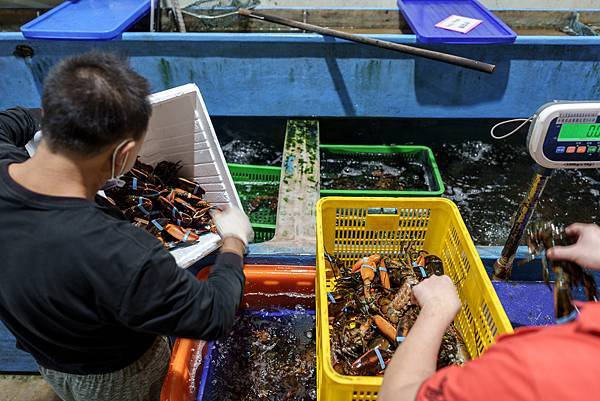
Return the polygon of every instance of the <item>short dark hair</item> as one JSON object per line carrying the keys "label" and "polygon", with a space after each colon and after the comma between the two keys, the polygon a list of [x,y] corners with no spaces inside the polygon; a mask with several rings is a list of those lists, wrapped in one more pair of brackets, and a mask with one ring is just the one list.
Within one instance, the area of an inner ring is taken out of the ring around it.
{"label": "short dark hair", "polygon": [[146,130],[152,109],[147,98],[149,94],[149,85],[145,78],[134,72],[125,60],[111,53],[91,52],[65,59],[52,69],[45,80],[42,101],[43,114],[42,123],[42,131],[52,151],[89,155],[101,152],[110,145],[129,137],[139,139]]}

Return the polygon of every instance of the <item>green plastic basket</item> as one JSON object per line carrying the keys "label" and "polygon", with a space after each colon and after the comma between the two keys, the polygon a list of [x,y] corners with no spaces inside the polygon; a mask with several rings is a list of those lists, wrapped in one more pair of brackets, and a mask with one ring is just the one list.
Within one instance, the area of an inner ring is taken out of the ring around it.
{"label": "green plastic basket", "polygon": [[423,167],[427,190],[360,190],[323,188],[319,191],[322,197],[329,196],[385,196],[400,197],[404,196],[408,197],[439,196],[445,192],[445,187],[443,182],[433,153],[429,147],[423,146],[390,146],[368,145],[320,145],[320,149],[331,153],[344,154],[348,155],[353,154],[381,154],[383,158],[386,155],[396,158],[402,158],[403,160],[419,162]]}
{"label": "green plastic basket", "polygon": [[262,166],[228,163],[229,170],[232,176],[233,182],[245,182],[259,184],[265,183],[270,184],[279,185],[279,183],[281,172],[281,168],[272,166]]}
{"label": "green plastic basket", "polygon": [[275,225],[268,224],[252,223],[252,227],[254,231],[254,238],[253,243],[258,243],[265,242],[270,240],[274,237],[275,231]]}
{"label": "green plastic basket", "polygon": [[[231,174],[243,207],[248,213],[248,205],[258,196],[278,196],[281,171],[280,167],[232,164],[228,164],[229,169]],[[264,242],[272,239],[275,233],[276,215],[276,208],[260,207],[248,215],[255,233],[254,243]]]}

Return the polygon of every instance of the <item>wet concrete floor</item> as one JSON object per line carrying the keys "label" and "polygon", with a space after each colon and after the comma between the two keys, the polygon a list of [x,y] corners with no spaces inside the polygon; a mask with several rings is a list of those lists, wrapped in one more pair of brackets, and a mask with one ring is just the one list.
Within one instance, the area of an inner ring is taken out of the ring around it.
{"label": "wet concrete floor", "polygon": [[0,375],[0,400],[5,401],[61,401],[61,399],[56,395],[48,384],[38,375]]}

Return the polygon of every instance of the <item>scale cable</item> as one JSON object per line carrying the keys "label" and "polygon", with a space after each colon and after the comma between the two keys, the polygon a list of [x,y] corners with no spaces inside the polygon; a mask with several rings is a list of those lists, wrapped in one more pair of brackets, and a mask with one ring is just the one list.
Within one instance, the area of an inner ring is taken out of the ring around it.
{"label": "scale cable", "polygon": [[[498,123],[491,128],[490,134],[493,139],[500,140],[505,139],[511,136],[521,129],[524,126],[528,123],[532,121],[533,117],[527,118],[522,118],[506,120]],[[495,129],[501,126],[510,123],[514,122],[523,122],[519,126],[512,131],[504,135],[498,136],[494,134]]]}

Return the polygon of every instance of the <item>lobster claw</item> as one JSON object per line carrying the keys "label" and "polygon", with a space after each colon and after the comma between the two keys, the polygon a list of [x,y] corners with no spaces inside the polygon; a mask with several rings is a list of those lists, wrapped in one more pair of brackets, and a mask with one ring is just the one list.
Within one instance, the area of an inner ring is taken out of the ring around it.
{"label": "lobster claw", "polygon": [[569,286],[569,282],[568,275],[564,272],[562,268],[558,268],[555,272],[554,297],[554,305],[555,315],[557,323],[563,323],[572,320],[576,314],[576,310],[572,302],[571,290]]}
{"label": "lobster claw", "polygon": [[205,191],[200,185],[193,181],[183,178],[179,177],[181,178],[177,178],[178,186],[182,189],[194,195],[201,196],[205,194]]}
{"label": "lobster claw", "polygon": [[434,255],[426,255],[425,258],[425,268],[427,272],[431,275],[436,275],[440,276],[444,275],[444,269],[442,260],[438,257]]}
{"label": "lobster claw", "polygon": [[146,230],[151,233],[151,234],[157,238],[162,240],[163,243],[164,241],[162,237],[165,232],[165,227],[168,223],[170,219],[164,218],[158,218],[150,221],[150,223],[146,226]]}
{"label": "lobster claw", "polygon": [[428,252],[422,250],[417,254],[419,255],[416,260],[416,264],[420,267],[425,267],[426,263],[426,259],[425,259]]}
{"label": "lobster claw", "polygon": [[379,263],[382,257],[378,254],[374,254],[368,257],[364,257],[360,259],[354,264],[352,269],[352,273],[354,273],[360,270],[365,264],[374,267],[372,268],[376,268]]}
{"label": "lobster claw", "polygon": [[551,289],[550,282],[549,260],[548,259],[545,252],[544,251],[541,259],[542,269],[542,277],[544,282],[545,282],[549,289]]}
{"label": "lobster claw", "polygon": [[391,288],[390,279],[387,267],[384,259],[382,259],[380,264],[378,268],[379,271],[379,275],[381,283],[384,288],[389,289]]}
{"label": "lobster claw", "polygon": [[186,229],[180,226],[173,224],[166,224],[165,231],[171,236],[181,242],[194,242],[198,240],[199,236],[196,230]]}
{"label": "lobster claw", "polygon": [[174,198],[176,196],[186,200],[186,201],[195,203],[196,204],[202,202],[202,198],[182,189],[178,188],[173,188],[172,193]]}
{"label": "lobster claw", "polygon": [[146,175],[146,176],[151,175],[154,169],[151,165],[147,164],[144,163],[139,160],[139,155],[136,159],[134,166],[137,170],[143,171]]}
{"label": "lobster claw", "polygon": [[355,273],[359,271],[361,268],[363,263],[368,263],[369,261],[369,257],[364,257],[360,259],[352,266],[351,273]]}
{"label": "lobster claw", "polygon": [[372,318],[376,326],[379,330],[387,339],[393,343],[396,343],[396,336],[397,330],[390,322],[380,315],[374,315]]}
{"label": "lobster claw", "polygon": [[378,346],[376,346],[362,355],[352,363],[351,368],[361,375],[376,375],[382,372],[388,364],[390,359],[390,352],[382,349]]}
{"label": "lobster claw", "polygon": [[381,256],[378,254],[373,254],[371,256],[359,259],[354,265],[352,271],[354,273],[360,270],[362,280],[364,285],[364,289],[365,299],[370,299],[372,298],[370,293],[371,289],[371,284],[375,278],[376,273],[378,265],[381,260]]}
{"label": "lobster claw", "polygon": [[145,171],[135,168],[134,166],[129,172],[129,174],[133,177],[137,178],[138,180],[142,180],[149,181],[149,173],[148,175]]}
{"label": "lobster claw", "polygon": [[186,211],[189,215],[194,215],[198,210],[189,203],[182,199],[175,196],[174,200],[174,204],[180,209]]}

